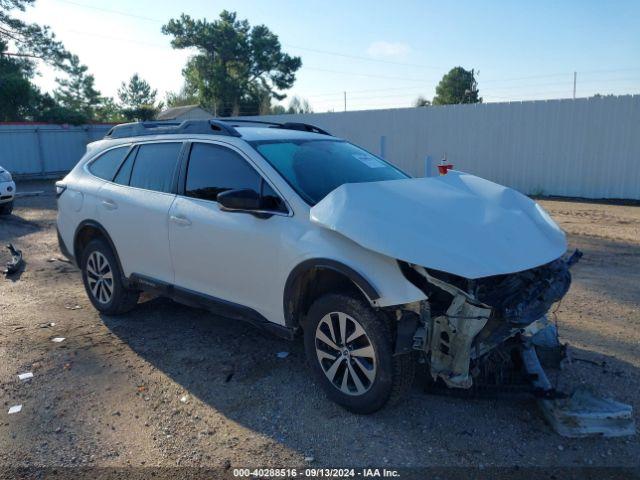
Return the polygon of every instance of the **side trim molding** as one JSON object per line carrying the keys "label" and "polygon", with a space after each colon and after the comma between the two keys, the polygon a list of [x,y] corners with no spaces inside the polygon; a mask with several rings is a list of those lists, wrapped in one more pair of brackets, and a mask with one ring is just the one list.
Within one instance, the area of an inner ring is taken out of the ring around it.
{"label": "side trim molding", "polygon": [[291,340],[295,337],[296,330],[288,327],[271,322],[258,312],[248,307],[211,296],[180,287],[142,275],[134,273],[129,277],[129,284],[134,288],[155,293],[167,297],[185,305],[206,310],[216,315],[227,318],[246,322],[271,333],[279,337]]}

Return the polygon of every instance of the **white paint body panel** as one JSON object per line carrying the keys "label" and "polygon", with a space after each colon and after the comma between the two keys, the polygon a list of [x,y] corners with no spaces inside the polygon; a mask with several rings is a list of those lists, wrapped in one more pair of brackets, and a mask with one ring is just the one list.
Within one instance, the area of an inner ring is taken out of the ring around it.
{"label": "white paint body panel", "polygon": [[340,233],[366,248],[384,255],[419,265],[473,279],[487,276],[512,273],[529,269],[555,260],[567,251],[565,234],[537,203],[516,191],[472,175],[451,171],[447,175],[436,177],[341,185],[311,209],[311,220],[321,226]]}
{"label": "white paint body panel", "polygon": [[[290,218],[276,215],[266,219],[261,219],[249,214],[223,211],[216,202],[178,196],[170,210],[169,233],[172,259],[175,271],[175,284],[184,288],[252,308],[267,318],[281,323],[282,300],[280,284],[273,279],[279,277],[280,257],[283,249],[281,238],[287,235]],[[181,223],[176,223],[172,217],[177,217]]]}
{"label": "white paint body panel", "polygon": [[146,190],[105,182],[97,196],[98,221],[110,235],[119,256],[125,275],[129,276],[133,273],[141,274],[164,282],[173,283],[174,275],[169,246],[168,212],[176,196],[172,194]]}

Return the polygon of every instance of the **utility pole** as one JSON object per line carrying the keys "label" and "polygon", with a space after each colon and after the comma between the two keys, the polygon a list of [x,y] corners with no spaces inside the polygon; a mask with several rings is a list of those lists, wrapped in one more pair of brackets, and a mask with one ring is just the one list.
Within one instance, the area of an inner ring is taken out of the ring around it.
{"label": "utility pole", "polygon": [[347,109],[347,106],[346,91],[342,92],[344,93],[344,110],[346,113]]}
{"label": "utility pole", "polygon": [[578,72],[574,71],[573,84],[573,97],[574,101],[576,97],[576,87],[577,73]]}

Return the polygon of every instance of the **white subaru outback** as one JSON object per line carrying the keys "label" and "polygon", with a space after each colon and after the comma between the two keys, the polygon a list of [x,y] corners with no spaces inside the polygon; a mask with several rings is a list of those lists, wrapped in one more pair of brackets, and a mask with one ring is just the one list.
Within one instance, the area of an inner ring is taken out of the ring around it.
{"label": "white subaru outback", "polygon": [[232,119],[173,123],[148,122],[115,126],[104,139],[90,144],[85,155],[57,187],[59,213],[57,223],[60,249],[79,266],[87,293],[96,310],[112,316],[134,309],[141,291],[152,291],[192,306],[205,308],[232,321],[244,320],[291,339],[303,332],[307,360],[329,398],[355,413],[370,413],[399,398],[411,385],[417,361],[427,364],[433,379],[451,388],[469,388],[491,352],[515,343],[527,351],[526,337],[544,325],[546,311],[566,294],[570,284],[565,235],[537,203],[511,189],[456,170],[433,178],[412,178],[381,158],[306,123],[275,124]]}

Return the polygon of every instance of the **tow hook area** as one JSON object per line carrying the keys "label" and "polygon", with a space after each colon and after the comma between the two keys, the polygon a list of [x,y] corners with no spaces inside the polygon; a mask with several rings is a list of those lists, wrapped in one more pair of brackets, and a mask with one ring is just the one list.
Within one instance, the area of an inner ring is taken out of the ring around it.
{"label": "tow hook area", "polygon": [[636,430],[632,406],[597,394],[593,389],[586,386],[579,387],[570,395],[555,390],[548,378],[538,358],[536,340],[546,335],[544,347],[549,348],[548,340],[554,336],[547,334],[554,326],[550,325],[532,337],[523,338],[521,353],[522,365],[534,389],[533,392],[538,399],[538,404],[546,419],[558,434],[565,437],[575,438],[593,436],[614,437],[634,435]]}
{"label": "tow hook area", "polygon": [[434,378],[441,378],[447,386],[457,388],[471,388],[472,380],[469,374],[469,367],[471,352],[471,346],[474,339],[487,322],[490,312],[490,308],[472,304],[468,299],[461,295],[456,295],[445,315],[440,316],[433,319],[433,333],[431,337],[431,373]]}
{"label": "tow hook area", "polygon": [[[431,389],[451,396],[466,389],[468,395],[490,391],[494,393],[513,392],[533,394],[545,418],[558,434],[568,437],[602,436],[609,437],[633,435],[636,430],[632,407],[609,398],[600,396],[591,389],[582,387],[569,394],[555,389],[543,368],[561,369],[567,356],[567,346],[559,343],[556,326],[550,323],[545,315],[526,325],[505,321],[494,314],[492,307],[454,285],[435,277],[422,267],[412,266],[430,284],[438,289],[429,300],[404,306],[398,312],[398,334],[395,354],[402,354],[412,350],[420,350],[422,362],[427,364],[434,382]],[[438,292],[445,292],[447,307],[441,307],[444,302],[436,297]],[[570,258],[567,264],[575,263],[580,256],[579,251]],[[431,303],[439,300],[440,307],[432,311]]]}
{"label": "tow hook area", "polygon": [[[434,380],[441,379],[448,387],[469,389],[473,383],[469,373],[469,368],[473,342],[476,336],[484,327],[489,319],[491,308],[479,302],[461,290],[428,274],[425,269],[420,269],[420,273],[432,284],[450,294],[453,298],[445,313],[430,319],[430,324],[426,326],[425,331],[423,349],[430,352],[430,370]],[[418,336],[414,338],[414,346],[419,348],[420,336],[422,332],[418,331]]]}

